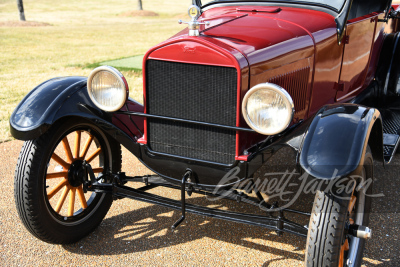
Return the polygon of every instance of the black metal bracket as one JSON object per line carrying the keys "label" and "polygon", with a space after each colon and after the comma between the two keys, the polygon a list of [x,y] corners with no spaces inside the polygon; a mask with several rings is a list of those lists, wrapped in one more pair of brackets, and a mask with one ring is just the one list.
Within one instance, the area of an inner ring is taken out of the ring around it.
{"label": "black metal bracket", "polygon": [[400,12],[396,11],[392,6],[385,16],[384,19],[378,19],[378,22],[383,22],[387,23],[389,20],[390,19],[400,19]]}
{"label": "black metal bracket", "polygon": [[211,127],[219,128],[238,131],[251,132],[255,132],[253,129],[240,127],[231,126],[219,124],[203,122],[177,118],[156,115],[143,113],[142,112],[122,111],[118,111],[114,113],[117,114],[122,114],[131,116],[137,116],[149,118],[154,118],[168,120],[182,122],[184,122],[197,125],[203,125]]}
{"label": "black metal bracket", "polygon": [[186,186],[186,182],[190,177],[192,172],[191,170],[187,170],[182,179],[181,190],[181,206],[182,214],[181,218],[174,223],[171,228],[173,232],[176,228],[178,226],[184,221],[185,217],[186,201],[185,203]]}
{"label": "black metal bracket", "polygon": [[[82,168],[84,172],[83,190],[85,194],[88,190],[92,185],[92,184],[97,183],[97,181],[92,168],[91,169],[91,165],[89,164],[84,160],[82,164]],[[88,175],[89,175],[90,180],[87,179]]]}

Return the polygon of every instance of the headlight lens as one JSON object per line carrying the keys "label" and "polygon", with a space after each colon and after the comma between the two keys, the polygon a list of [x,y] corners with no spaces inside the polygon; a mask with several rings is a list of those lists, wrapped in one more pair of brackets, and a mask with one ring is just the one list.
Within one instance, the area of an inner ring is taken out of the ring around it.
{"label": "headlight lens", "polygon": [[102,66],[93,70],[89,76],[87,85],[88,91],[89,96],[96,106],[103,110],[110,112],[116,111],[120,109],[124,104],[128,98],[129,90],[126,81],[124,77],[119,71],[112,67],[108,66]]}
{"label": "headlight lens", "polygon": [[250,127],[257,132],[266,135],[272,135],[280,133],[287,128],[293,119],[294,109],[293,101],[288,93],[284,89],[277,85],[269,83],[264,83],[256,86],[247,92],[243,101],[242,108],[243,116]]}

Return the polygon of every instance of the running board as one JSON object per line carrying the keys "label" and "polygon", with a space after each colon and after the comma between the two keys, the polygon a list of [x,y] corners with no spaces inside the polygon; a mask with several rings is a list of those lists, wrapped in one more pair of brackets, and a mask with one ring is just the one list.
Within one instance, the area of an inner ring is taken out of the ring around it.
{"label": "running board", "polygon": [[400,138],[399,139],[400,131],[400,111],[398,108],[398,104],[399,103],[395,102],[383,109],[379,109],[382,117],[383,129],[383,141],[384,159],[386,164],[389,164],[392,160],[395,154],[399,144]]}
{"label": "running board", "polygon": [[393,157],[397,151],[400,140],[399,135],[395,134],[385,134],[387,133],[383,134],[384,155],[384,159],[386,164],[388,164],[392,161]]}

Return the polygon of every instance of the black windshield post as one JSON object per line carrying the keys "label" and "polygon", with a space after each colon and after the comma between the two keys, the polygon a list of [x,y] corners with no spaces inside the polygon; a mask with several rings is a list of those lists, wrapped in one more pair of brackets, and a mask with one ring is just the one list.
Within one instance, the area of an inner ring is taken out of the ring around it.
{"label": "black windshield post", "polygon": [[353,1],[354,0],[347,0],[340,13],[335,19],[337,26],[338,45],[342,45],[342,41],[346,31],[346,26],[348,18]]}

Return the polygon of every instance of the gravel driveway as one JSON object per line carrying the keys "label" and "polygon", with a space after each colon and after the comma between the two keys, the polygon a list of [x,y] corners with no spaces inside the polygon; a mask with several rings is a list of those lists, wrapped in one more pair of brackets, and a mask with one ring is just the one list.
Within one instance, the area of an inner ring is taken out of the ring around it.
{"label": "gravel driveway", "polygon": [[[40,265],[77,266],[102,265],[107,266],[206,266],[212,265],[221,266],[303,266],[305,250],[305,239],[293,235],[285,234],[279,238],[275,232],[261,228],[188,214],[187,223],[183,223],[174,234],[170,231],[170,227],[179,216],[179,212],[156,206],[127,199],[115,201],[103,223],[91,234],[74,245],[51,245],[40,241],[30,235],[20,222],[16,212],[13,195],[13,178],[14,170],[22,142],[12,141],[0,144],[0,185],[2,189],[0,196],[0,266],[36,266]],[[376,180],[374,191],[378,193],[384,193],[385,197],[374,200],[370,226],[373,230],[373,238],[367,244],[364,262],[365,266],[400,266],[400,240],[399,235],[400,215],[400,182],[398,178],[400,167],[400,156],[392,166],[385,168],[377,164],[375,174]],[[144,174],[148,171],[133,158],[127,151],[123,149],[123,169],[130,175]],[[231,208],[242,211],[246,211],[242,204],[223,202],[210,203],[217,207]],[[153,189],[151,192],[178,199],[179,192],[169,189]],[[211,205],[204,197],[194,194],[188,201],[195,204]]]}

